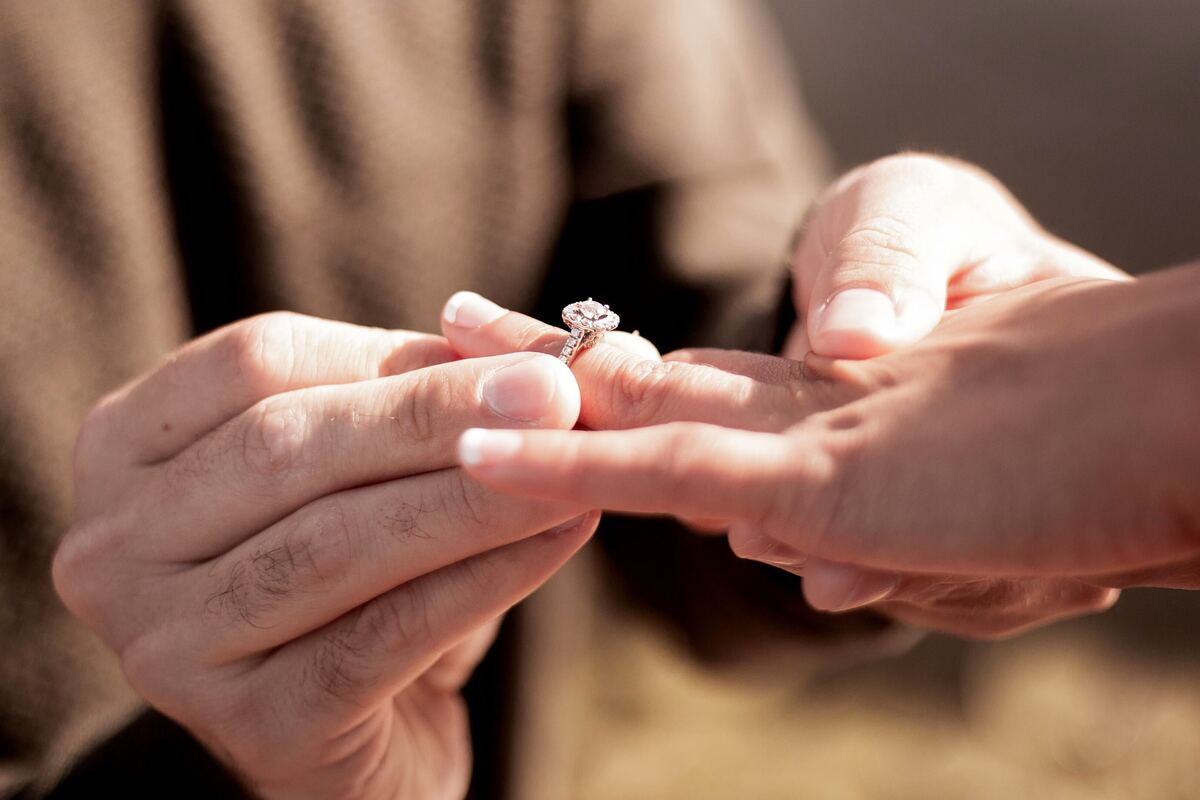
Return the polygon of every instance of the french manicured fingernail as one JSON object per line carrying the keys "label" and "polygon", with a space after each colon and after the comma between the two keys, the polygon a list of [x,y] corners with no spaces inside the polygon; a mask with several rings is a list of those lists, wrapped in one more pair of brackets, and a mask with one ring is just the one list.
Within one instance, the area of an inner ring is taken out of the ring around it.
{"label": "french manicured fingernail", "polygon": [[560,403],[559,392],[578,392],[577,385],[568,368],[557,359],[548,355],[534,354],[523,360],[498,369],[487,378],[482,389],[482,396],[485,403],[495,414],[511,420],[523,422],[536,422],[548,416]]}
{"label": "french manicured fingernail", "polygon": [[520,450],[522,442],[520,434],[514,431],[471,428],[462,433],[458,442],[458,457],[461,464],[468,466],[484,466],[501,461],[516,454]]}
{"label": "french manicured fingernail", "polygon": [[448,324],[463,328],[476,328],[494,321],[505,313],[505,309],[473,292],[461,291],[453,295],[447,302],[443,310],[443,317]]}
{"label": "french manicured fingernail", "polygon": [[816,609],[833,612],[844,611],[865,606],[884,599],[896,589],[900,579],[896,575],[860,569],[846,565],[827,562],[810,562],[805,573],[804,593],[809,603]]}
{"label": "french manicured fingernail", "polygon": [[882,292],[867,288],[848,288],[835,293],[818,311],[813,337],[815,347],[817,339],[832,339],[844,336],[861,337],[866,336],[879,341],[890,341],[894,336],[897,324],[896,309],[890,297]]}

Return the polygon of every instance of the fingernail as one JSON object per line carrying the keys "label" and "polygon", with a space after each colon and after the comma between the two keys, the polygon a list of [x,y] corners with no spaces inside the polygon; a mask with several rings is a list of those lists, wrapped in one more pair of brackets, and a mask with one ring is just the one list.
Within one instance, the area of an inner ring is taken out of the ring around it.
{"label": "fingernail", "polygon": [[810,562],[805,573],[804,593],[810,605],[819,610],[834,612],[850,610],[877,602],[889,596],[897,587],[899,580],[897,575],[860,569],[846,565],[823,562]]}
{"label": "fingernail", "polygon": [[575,381],[568,368],[557,359],[547,355],[536,354],[516,363],[498,369],[487,378],[482,389],[482,397],[487,406],[496,414],[507,419],[522,422],[533,422],[541,420],[550,414],[558,405],[558,395],[560,391],[578,391]]}
{"label": "fingernail", "polygon": [[814,350],[825,355],[848,357],[863,357],[874,354],[872,344],[890,342],[894,337],[897,324],[896,309],[890,297],[882,292],[867,288],[848,288],[835,293],[817,312],[811,343]]}
{"label": "fingernail", "polygon": [[517,431],[471,428],[463,432],[459,439],[457,450],[460,463],[467,466],[485,466],[511,457],[519,451],[522,443],[521,435]]}
{"label": "fingernail", "polygon": [[449,324],[463,328],[476,328],[494,321],[505,313],[505,309],[473,292],[461,291],[453,295],[447,302],[443,310],[443,318]]}

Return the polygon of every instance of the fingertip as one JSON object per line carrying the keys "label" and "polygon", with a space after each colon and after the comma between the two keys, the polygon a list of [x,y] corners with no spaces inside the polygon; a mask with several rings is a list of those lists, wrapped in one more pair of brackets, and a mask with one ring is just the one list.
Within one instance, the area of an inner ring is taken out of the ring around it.
{"label": "fingertip", "polygon": [[460,435],[456,446],[458,460],[461,465],[471,468],[489,467],[506,461],[520,452],[523,440],[519,432],[513,430],[474,428],[469,428]]}
{"label": "fingertip", "polygon": [[502,366],[487,374],[482,386],[481,395],[486,407],[504,422],[521,424],[530,423],[537,426],[570,428],[574,426],[579,414],[580,402],[579,388],[574,376],[564,364],[554,357],[536,353],[521,353],[499,359]]}
{"label": "fingertip", "polygon": [[846,359],[865,359],[879,356],[920,340],[936,327],[944,312],[945,302],[920,289],[899,287],[892,289],[897,297],[878,289],[854,287],[836,292],[813,313],[809,332],[812,351],[823,356]]}
{"label": "fingertip", "polygon": [[557,416],[557,427],[568,429],[574,427],[578,420],[581,408],[581,393],[577,378],[565,362],[554,356],[538,353],[533,357],[548,365],[548,369],[552,370],[556,380],[555,409]]}
{"label": "fingertip", "polygon": [[441,315],[442,321],[447,324],[454,325],[458,310],[467,300],[469,295],[474,294],[466,291],[455,292],[445,303]]}
{"label": "fingertip", "polygon": [[890,351],[898,333],[898,322],[895,304],[887,294],[876,289],[860,287],[841,289],[819,306],[811,316],[809,335],[812,351],[831,357],[856,359],[869,358]]}
{"label": "fingertip", "polygon": [[815,609],[830,612],[847,611],[881,601],[893,593],[899,584],[899,577],[894,574],[865,570],[849,565],[813,559],[809,559],[804,572],[803,592],[808,603]]}
{"label": "fingertip", "polygon": [[442,319],[445,326],[466,330],[475,329],[494,321],[505,314],[505,309],[476,293],[469,291],[459,291],[450,297],[443,308]]}
{"label": "fingertip", "polygon": [[860,360],[872,358],[892,351],[893,347],[892,342],[881,339],[872,331],[850,329],[823,331],[812,337],[811,348],[813,352],[833,358]]}

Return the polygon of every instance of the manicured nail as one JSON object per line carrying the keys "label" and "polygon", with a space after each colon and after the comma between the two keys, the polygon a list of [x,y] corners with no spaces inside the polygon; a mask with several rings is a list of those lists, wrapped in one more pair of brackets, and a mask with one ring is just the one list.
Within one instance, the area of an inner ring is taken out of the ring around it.
{"label": "manicured nail", "polygon": [[569,398],[559,398],[560,393],[578,392],[577,384],[569,369],[554,357],[542,354],[532,354],[523,360],[498,369],[487,378],[482,389],[482,397],[487,406],[496,414],[510,420],[524,422],[536,422],[548,416],[557,406],[571,403]]}
{"label": "manicured nail", "polygon": [[458,457],[461,464],[468,466],[484,466],[501,461],[516,454],[521,449],[522,437],[517,431],[471,428],[463,432],[458,441]]}
{"label": "manicured nail", "polygon": [[476,328],[494,321],[505,313],[505,309],[473,292],[461,291],[453,295],[447,302],[443,310],[443,317],[448,324],[463,328]]}
{"label": "manicured nail", "polygon": [[899,584],[899,577],[894,574],[863,570],[847,565],[823,562],[810,562],[805,573],[804,593],[810,605],[817,609],[831,612],[844,611],[872,604],[889,596]]}
{"label": "manicured nail", "polygon": [[845,357],[862,357],[877,354],[871,351],[876,344],[891,342],[895,337],[897,322],[896,308],[889,296],[877,290],[865,288],[848,288],[835,293],[817,312],[812,337],[812,347],[820,354]]}

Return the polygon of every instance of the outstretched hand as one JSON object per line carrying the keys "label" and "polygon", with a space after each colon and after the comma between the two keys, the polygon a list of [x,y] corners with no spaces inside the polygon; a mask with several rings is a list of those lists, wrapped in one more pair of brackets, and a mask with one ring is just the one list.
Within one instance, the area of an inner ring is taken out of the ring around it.
{"label": "outstretched hand", "polygon": [[[1128,454],[1163,438],[1163,427],[1131,410],[1152,376],[1125,369],[1126,393],[1114,396],[1112,365],[1149,365],[1170,339],[1128,336],[1132,313],[1153,320],[1170,295],[1118,282],[1124,273],[1042,232],[996,183],[977,171],[922,157],[900,157],[875,164],[843,179],[810,221],[795,261],[799,323],[787,350],[806,361],[723,351],[687,351],[668,355],[665,364],[602,345],[575,362],[583,399],[581,423],[599,432],[472,433],[459,450],[471,474],[498,488],[603,507],[728,522],[732,547],[741,554],[803,573],[809,602],[833,611],[872,603],[899,618],[968,635],[999,635],[1062,616],[1107,608],[1136,569],[1139,581],[1152,582],[1197,544],[1165,507],[1130,488]],[[524,348],[555,351],[562,334],[474,297],[451,304],[478,306],[466,325],[448,315],[444,330],[452,346],[466,356]],[[643,428],[618,434],[600,429]],[[1097,578],[1121,570],[1126,578]]]}
{"label": "outstretched hand", "polygon": [[[1115,597],[1101,576],[1180,563],[1200,551],[1200,534],[1183,521],[1198,518],[1184,476],[1197,474],[1197,453],[1174,443],[1182,400],[1147,391],[1150,367],[1179,340],[1171,325],[1136,325],[1168,314],[1172,302],[1170,286],[1155,286],[1156,302],[1138,302],[1144,284],[1064,279],[1035,285],[955,313],[917,345],[866,362],[810,357],[803,363],[741,352],[686,351],[640,366],[625,352],[585,352],[576,363],[583,397],[596,397],[591,422],[646,424],[631,430],[565,431],[470,431],[460,441],[460,458],[473,477],[500,490],[614,510],[730,520],[729,543],[738,554],[802,572],[816,562],[857,568],[863,576],[887,576],[885,586],[839,607],[882,601],[900,618],[973,635],[1003,634],[1053,617],[1107,607]],[[537,323],[510,313],[481,328],[447,334],[461,350],[491,341],[530,342]],[[835,606],[805,588],[817,606]],[[1146,334],[1131,339],[1131,326]]]}

